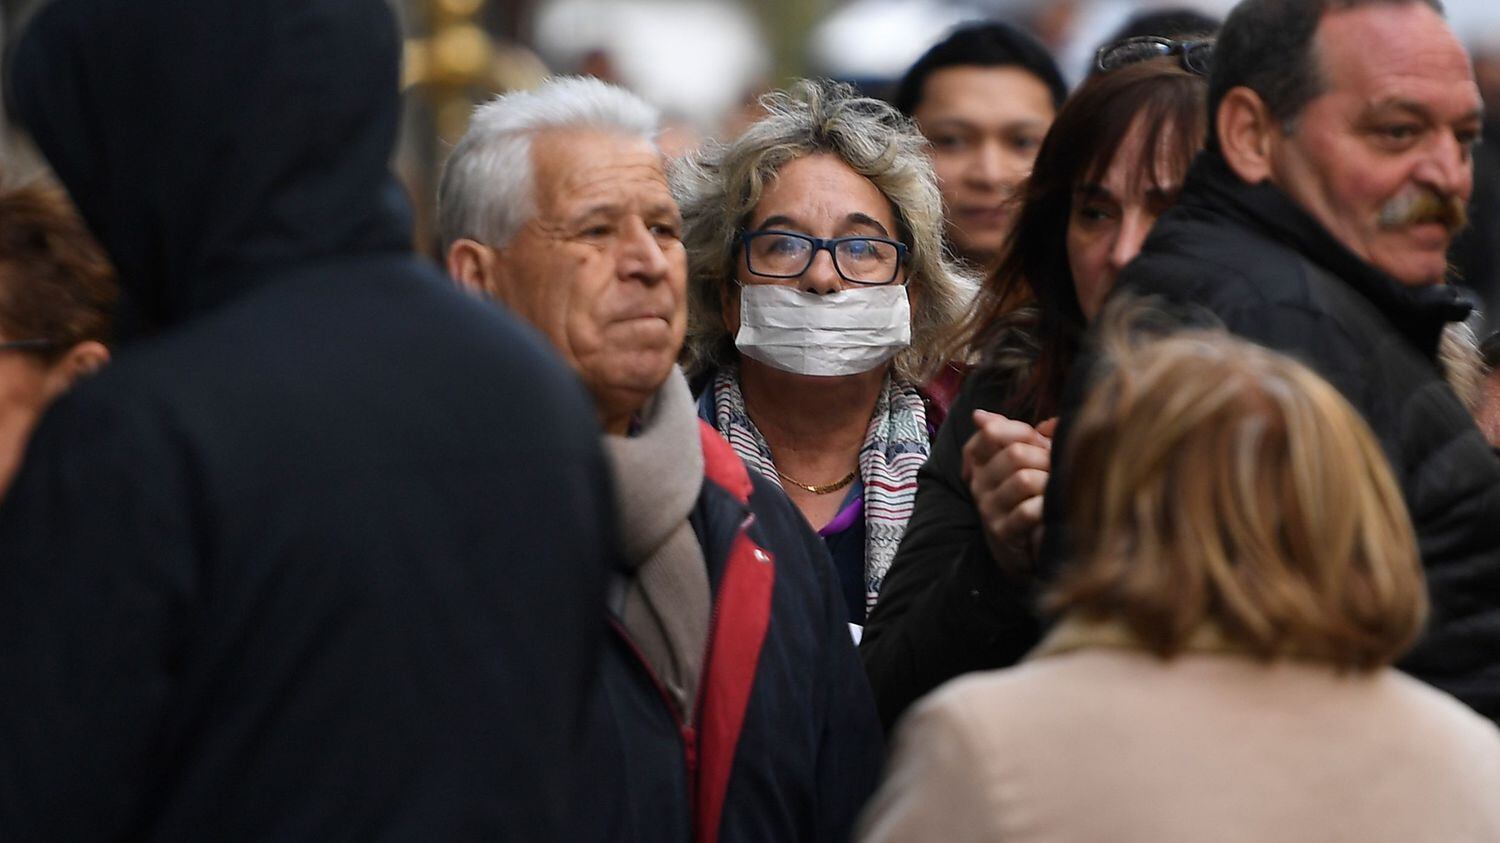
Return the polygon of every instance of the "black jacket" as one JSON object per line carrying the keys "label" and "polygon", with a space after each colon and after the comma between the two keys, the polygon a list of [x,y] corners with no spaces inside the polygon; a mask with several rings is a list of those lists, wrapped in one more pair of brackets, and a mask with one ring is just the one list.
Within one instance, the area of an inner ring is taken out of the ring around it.
{"label": "black jacket", "polygon": [[[1152,297],[1169,308],[1208,314],[1236,334],[1298,358],[1331,382],[1370,424],[1392,464],[1416,528],[1433,608],[1425,635],[1400,666],[1417,677],[1446,690],[1491,719],[1500,719],[1500,462],[1442,377],[1435,355],[1444,325],[1467,317],[1471,308],[1451,286],[1406,287],[1357,258],[1274,186],[1244,184],[1215,153],[1205,152],[1193,163],[1178,204],[1159,220],[1137,259],[1122,272],[1112,295]],[[1066,559],[1066,490],[1055,472],[1046,494],[1047,558]],[[1088,364],[1075,365],[1071,407],[1077,406]],[[1055,449],[1065,449],[1070,414],[1065,410]]]}
{"label": "black jacket", "polygon": [[1037,583],[1031,578],[1016,578],[1003,574],[990,553],[972,495],[962,475],[962,450],[974,432],[973,409],[985,409],[1035,424],[1015,408],[1021,372],[1009,373],[981,369],[968,377],[933,442],[930,458],[919,472],[914,512],[865,629],[859,651],[871,682],[883,725],[889,731],[910,704],[948,680],[967,672],[1011,666],[1039,641],[1042,627],[1034,607]]}
{"label": "black jacket", "polygon": [[[714,598],[709,644],[694,722],[685,725],[622,626],[617,625],[603,676],[616,728],[605,742],[594,804],[613,813],[605,839],[613,843],[632,841],[834,843],[848,839],[859,811],[879,781],[884,742],[866,680],[853,647],[837,579],[823,545],[779,488],[749,470],[714,429],[699,423],[705,462],[705,483],[690,521],[704,551]],[[611,792],[627,794],[624,804],[606,805]]]}
{"label": "black jacket", "polygon": [[398,35],[385,0],[58,0],[42,10],[18,49],[12,79],[14,104],[119,268],[128,299],[130,338],[106,371],[58,402],[42,421],[0,519],[0,840],[573,840],[584,774],[579,727],[597,685],[612,508],[591,405],[574,378],[515,320],[464,296],[410,252],[406,210],[386,165],[396,132]]}

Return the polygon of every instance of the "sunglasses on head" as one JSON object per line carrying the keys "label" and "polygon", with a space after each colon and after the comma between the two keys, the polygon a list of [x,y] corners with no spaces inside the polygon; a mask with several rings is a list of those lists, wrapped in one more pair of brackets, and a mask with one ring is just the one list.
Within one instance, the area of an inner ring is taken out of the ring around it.
{"label": "sunglasses on head", "polygon": [[1177,56],[1182,67],[1189,72],[1206,77],[1210,71],[1214,43],[1213,39],[1193,40],[1179,40],[1156,36],[1139,36],[1104,45],[1095,54],[1094,67],[1096,71],[1106,73],[1128,65],[1159,58]]}

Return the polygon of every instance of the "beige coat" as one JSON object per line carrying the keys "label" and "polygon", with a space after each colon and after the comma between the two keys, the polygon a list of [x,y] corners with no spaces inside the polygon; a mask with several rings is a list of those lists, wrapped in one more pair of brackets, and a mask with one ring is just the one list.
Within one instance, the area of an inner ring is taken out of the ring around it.
{"label": "beige coat", "polygon": [[1321,841],[1429,843],[1500,842],[1500,731],[1445,694],[1391,669],[1367,676],[1343,676],[1312,662],[1284,662],[1268,666],[1225,652],[1192,652],[1168,663],[1123,645],[1106,630],[1065,622],[1032,659],[1016,668],[960,678],[929,696],[901,722],[887,778],[863,817],[861,839],[867,843],[894,841],[1112,841]]}

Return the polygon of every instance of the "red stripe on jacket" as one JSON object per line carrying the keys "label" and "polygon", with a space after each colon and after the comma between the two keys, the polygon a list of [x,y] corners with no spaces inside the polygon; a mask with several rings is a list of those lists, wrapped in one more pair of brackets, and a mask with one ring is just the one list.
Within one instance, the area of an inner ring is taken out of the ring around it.
{"label": "red stripe on jacket", "polygon": [[[713,626],[703,681],[702,706],[698,736],[698,775],[694,811],[694,839],[700,843],[717,843],[733,763],[755,679],[759,657],[769,625],[775,572],[773,556],[750,539],[747,530],[754,517],[748,516],[734,539],[715,602]],[[700,434],[707,478],[735,496],[742,503],[747,503],[753,486],[743,461],[713,428],[700,421]]]}

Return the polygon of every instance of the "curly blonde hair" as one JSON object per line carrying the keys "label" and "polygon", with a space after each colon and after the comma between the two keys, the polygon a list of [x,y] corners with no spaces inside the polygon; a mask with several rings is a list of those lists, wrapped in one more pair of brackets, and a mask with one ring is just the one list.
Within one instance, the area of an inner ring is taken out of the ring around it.
{"label": "curly blonde hair", "polygon": [[922,383],[945,362],[940,350],[966,299],[964,292],[977,289],[978,281],[944,250],[942,202],[921,135],[909,120],[885,102],[859,96],[850,86],[826,81],[800,80],[788,90],[769,93],[759,101],[767,114],[732,141],[710,145],[673,167],[672,184],[684,218],[683,238],[689,259],[688,330],[683,358],[691,376],[737,361],[738,353],[723,318],[725,297],[737,269],[737,238],[768,186],[787,163],[812,154],[831,153],[874,184],[892,205],[898,217],[898,238],[911,250],[907,275],[912,303],[912,343],[893,360],[897,377],[911,383]]}

